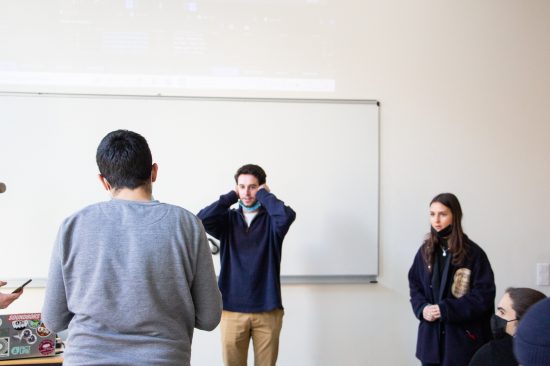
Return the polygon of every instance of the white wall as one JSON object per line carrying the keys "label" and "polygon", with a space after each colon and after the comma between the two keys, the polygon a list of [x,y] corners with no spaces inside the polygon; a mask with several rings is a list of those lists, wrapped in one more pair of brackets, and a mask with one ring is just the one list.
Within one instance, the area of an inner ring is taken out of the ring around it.
{"label": "white wall", "polygon": [[[288,285],[282,288],[286,310],[279,362],[281,366],[358,365],[418,365],[414,357],[416,325],[408,300],[407,271],[428,227],[428,201],[438,192],[449,191],[457,194],[463,206],[465,231],[487,251],[496,275],[498,298],[508,285],[535,287],[535,263],[550,262],[550,247],[545,230],[550,219],[548,185],[550,178],[550,143],[550,110],[547,106],[550,95],[550,42],[550,2],[543,0],[519,1],[497,0],[473,1],[339,0],[340,19],[346,19],[347,26],[334,36],[338,58],[336,92],[328,97],[376,99],[381,100],[381,192],[380,253],[381,274],[378,285]],[[199,333],[195,337],[193,365],[219,365],[217,334]],[[30,289],[9,311],[40,310],[42,290]],[[284,62],[300,55],[286,55]],[[550,287],[538,288],[549,295]]]}

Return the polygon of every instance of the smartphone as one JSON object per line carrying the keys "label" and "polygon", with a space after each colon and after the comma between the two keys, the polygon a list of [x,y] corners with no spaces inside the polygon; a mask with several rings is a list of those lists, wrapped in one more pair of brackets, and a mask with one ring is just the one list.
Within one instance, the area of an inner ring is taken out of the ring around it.
{"label": "smartphone", "polygon": [[32,281],[32,279],[30,279],[23,284],[17,288],[13,291],[11,292],[14,293],[18,293],[22,291],[24,287]]}

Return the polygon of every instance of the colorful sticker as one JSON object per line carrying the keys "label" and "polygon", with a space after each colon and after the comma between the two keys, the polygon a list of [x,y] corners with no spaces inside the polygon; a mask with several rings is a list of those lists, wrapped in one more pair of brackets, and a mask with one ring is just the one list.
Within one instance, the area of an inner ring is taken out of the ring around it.
{"label": "colorful sticker", "polygon": [[44,323],[40,323],[39,327],[37,329],[37,334],[41,337],[47,337],[51,332],[45,327]]}
{"label": "colorful sticker", "polygon": [[14,355],[30,355],[31,353],[31,346],[15,346],[11,348],[11,354]]}
{"label": "colorful sticker", "polygon": [[8,321],[23,320],[40,320],[41,314],[39,313],[27,313],[23,314],[12,314],[8,315]]}
{"label": "colorful sticker", "polygon": [[39,352],[44,355],[48,355],[55,351],[55,345],[53,341],[48,339],[46,339],[41,342],[38,347]]}
{"label": "colorful sticker", "polygon": [[9,356],[10,342],[10,341],[9,337],[2,337],[4,338],[0,338],[0,357],[5,357]]}
{"label": "colorful sticker", "polygon": [[32,345],[33,344],[36,342],[37,338],[37,336],[33,334],[32,334],[28,337],[26,337],[26,339],[27,343]]}
{"label": "colorful sticker", "polygon": [[38,320],[29,320],[29,322],[28,326],[32,329],[37,329],[42,323]]}
{"label": "colorful sticker", "polygon": [[29,338],[32,334],[33,336],[32,330],[31,330],[27,328],[28,329],[24,329],[22,333],[20,334],[22,334],[22,338],[28,339],[26,338]]}
{"label": "colorful sticker", "polygon": [[36,335],[34,335],[31,329],[27,328],[25,329],[17,335],[12,336],[20,341],[23,339],[24,339],[30,344],[35,343],[37,338]]}
{"label": "colorful sticker", "polygon": [[12,321],[12,327],[17,330],[20,330],[26,328],[28,324],[28,320],[14,320],[16,321]]}

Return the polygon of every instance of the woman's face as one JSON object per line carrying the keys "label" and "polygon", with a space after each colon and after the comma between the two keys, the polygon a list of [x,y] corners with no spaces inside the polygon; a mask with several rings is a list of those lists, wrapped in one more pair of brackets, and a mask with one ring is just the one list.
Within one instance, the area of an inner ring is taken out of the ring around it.
{"label": "woman's face", "polygon": [[497,307],[496,315],[508,321],[505,329],[506,333],[512,336],[515,334],[517,327],[517,319],[515,309],[514,311],[512,307],[513,303],[508,293],[505,293],[501,299]]}
{"label": "woman's face", "polygon": [[430,207],[430,221],[433,228],[438,232],[452,224],[453,216],[451,210],[446,206],[438,202],[433,202]]}

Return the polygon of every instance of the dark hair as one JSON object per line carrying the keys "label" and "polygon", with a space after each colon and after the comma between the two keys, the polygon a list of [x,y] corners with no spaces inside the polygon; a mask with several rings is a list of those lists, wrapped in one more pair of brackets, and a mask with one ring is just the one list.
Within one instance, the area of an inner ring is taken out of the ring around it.
{"label": "dark hair", "polygon": [[265,184],[266,180],[266,174],[265,172],[260,166],[252,164],[246,164],[238,169],[234,177],[235,178],[235,182],[238,183],[238,177],[241,175],[245,174],[249,174],[254,176],[258,179],[259,185],[261,185]]}
{"label": "dark hair", "polygon": [[510,297],[512,301],[512,307],[516,314],[516,318],[520,320],[530,307],[542,299],[546,298],[546,295],[539,291],[529,288],[517,288],[509,287],[505,291]]}
{"label": "dark hair", "polygon": [[[468,253],[468,245],[465,239],[461,224],[462,218],[462,209],[457,197],[451,193],[442,193],[435,196],[430,203],[430,206],[436,202],[440,203],[450,209],[452,216],[452,230],[447,240],[448,244],[449,250],[453,255],[452,263],[456,266],[462,265]],[[427,237],[423,245],[423,256],[425,261],[430,269],[432,268],[435,255],[435,251],[440,245],[439,238],[432,232],[430,232]]]}
{"label": "dark hair", "polygon": [[134,189],[149,182],[152,170],[152,156],[149,147],[145,138],[137,133],[126,130],[117,130],[111,132],[104,137],[97,148],[96,159],[100,174],[108,181],[112,188],[117,189],[125,188]]}

